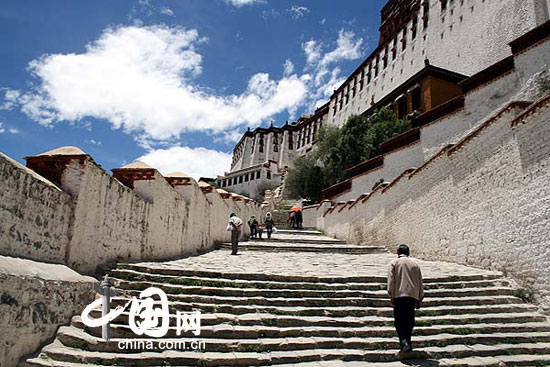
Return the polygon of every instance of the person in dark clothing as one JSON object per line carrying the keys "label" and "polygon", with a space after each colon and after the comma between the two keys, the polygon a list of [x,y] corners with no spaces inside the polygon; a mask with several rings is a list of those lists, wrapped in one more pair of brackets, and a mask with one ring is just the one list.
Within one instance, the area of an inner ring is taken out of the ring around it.
{"label": "person in dark clothing", "polygon": [[394,321],[400,344],[400,353],[407,353],[412,351],[412,343],[411,339],[415,323],[415,308],[420,308],[424,296],[422,275],[420,267],[416,262],[409,258],[410,251],[407,245],[399,245],[397,252],[398,258],[391,262],[388,272],[388,282],[387,286],[391,304],[394,309]]}
{"label": "person in dark clothing", "polygon": [[295,212],[290,212],[288,220],[290,228],[296,228],[296,223]]}
{"label": "person in dark clothing", "polygon": [[274,222],[271,213],[267,212],[269,213],[266,213],[266,218],[264,222],[267,235],[267,238],[270,239],[271,237],[274,225]]}
{"label": "person in dark clothing", "polygon": [[258,222],[255,216],[251,216],[250,221],[249,219],[248,224],[250,228],[250,233],[251,238],[256,238],[258,233]]}
{"label": "person in dark clothing", "polygon": [[303,225],[303,218],[301,210],[297,210],[299,211],[296,211],[295,216],[296,228],[301,229],[303,228],[302,223]]}

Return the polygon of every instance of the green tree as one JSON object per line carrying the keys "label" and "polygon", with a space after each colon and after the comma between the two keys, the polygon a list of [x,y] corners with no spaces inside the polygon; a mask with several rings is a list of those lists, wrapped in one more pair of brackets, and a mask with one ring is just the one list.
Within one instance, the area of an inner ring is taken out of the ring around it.
{"label": "green tree", "polygon": [[316,149],[308,155],[297,158],[289,172],[286,181],[286,187],[291,198],[305,198],[318,203],[322,197],[322,189],[349,178],[348,168],[381,154],[381,144],[385,141],[410,129],[410,123],[397,118],[391,110],[386,108],[375,112],[367,117],[360,115],[351,116],[342,128],[331,126],[323,126],[319,131],[317,139]]}

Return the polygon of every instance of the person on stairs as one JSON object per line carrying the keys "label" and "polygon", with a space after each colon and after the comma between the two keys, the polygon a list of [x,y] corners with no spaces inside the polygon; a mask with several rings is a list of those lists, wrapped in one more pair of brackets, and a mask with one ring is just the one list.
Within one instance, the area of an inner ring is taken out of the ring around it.
{"label": "person on stairs", "polygon": [[266,218],[264,222],[267,235],[267,238],[270,239],[273,231],[274,223],[272,216],[270,212],[269,212],[267,213],[266,214]]}
{"label": "person on stairs", "polygon": [[387,288],[390,298],[391,305],[394,309],[394,321],[400,344],[400,353],[408,353],[412,351],[412,344],[411,339],[415,322],[415,308],[419,309],[424,296],[422,275],[420,267],[417,263],[409,257],[410,251],[407,245],[403,244],[398,247],[397,252],[398,258],[392,261],[389,267]]}
{"label": "person on stairs", "polygon": [[228,225],[227,229],[231,231],[231,242],[232,250],[231,255],[237,255],[238,249],[238,243],[241,233],[241,228],[243,224],[243,221],[239,218],[237,217],[235,213],[231,213],[230,216]]}
{"label": "person on stairs", "polygon": [[249,219],[248,224],[250,228],[250,237],[252,238],[256,238],[258,233],[258,222],[255,216],[251,216],[250,221]]}

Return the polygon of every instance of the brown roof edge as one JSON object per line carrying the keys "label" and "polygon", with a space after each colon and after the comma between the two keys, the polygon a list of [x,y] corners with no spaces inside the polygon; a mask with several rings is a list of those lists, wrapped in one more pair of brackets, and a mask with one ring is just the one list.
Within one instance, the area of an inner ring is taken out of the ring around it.
{"label": "brown roof edge", "polygon": [[420,127],[428,124],[438,119],[455,112],[463,108],[465,104],[465,99],[464,95],[460,95],[422,114],[415,118],[411,120],[413,127]]}
{"label": "brown roof edge", "polygon": [[452,154],[463,146],[468,142],[477,136],[490,125],[497,120],[504,114],[510,110],[516,108],[526,109],[528,107],[532,104],[532,102],[526,101],[512,101],[505,106],[496,113],[480,123],[475,129],[465,136],[448,150],[448,154],[451,155]]}
{"label": "brown roof edge", "polygon": [[420,140],[420,128],[413,128],[399,135],[393,137],[387,140],[381,144],[381,149],[383,154],[386,154]]}
{"label": "brown roof edge", "polygon": [[513,70],[515,66],[514,63],[514,56],[510,56],[502,60],[473,75],[459,83],[462,87],[465,94],[487,83],[492,81],[505,74]]}
{"label": "brown roof edge", "polygon": [[363,174],[374,169],[382,166],[384,162],[384,155],[380,155],[363,162],[348,169],[348,172],[352,175],[350,176],[355,177]]}
{"label": "brown roof edge", "polygon": [[392,187],[399,181],[404,177],[409,175],[413,172],[414,172],[416,168],[409,168],[404,171],[397,177],[393,180],[385,187],[382,189],[382,193],[384,193],[390,189]]}
{"label": "brown roof edge", "polygon": [[548,21],[535,28],[516,39],[510,42],[509,45],[511,47],[513,55],[515,55],[535,45],[539,42],[550,37],[550,21]]}
{"label": "brown roof edge", "polygon": [[420,166],[408,175],[409,180],[410,179],[414,176],[422,171],[433,162],[438,158],[442,156],[448,152],[448,150],[452,148],[454,144],[448,144],[441,149],[434,155]]}
{"label": "brown roof edge", "polygon": [[323,190],[322,191],[322,196],[323,200],[327,199],[327,198],[336,196],[337,195],[345,192],[351,190],[352,185],[352,181],[353,180],[349,179],[331,186]]}
{"label": "brown roof edge", "polygon": [[529,116],[534,113],[539,109],[543,107],[546,104],[550,103],[550,94],[540,99],[533,104],[525,111],[510,122],[510,126],[513,127],[521,123],[525,123],[525,119]]}

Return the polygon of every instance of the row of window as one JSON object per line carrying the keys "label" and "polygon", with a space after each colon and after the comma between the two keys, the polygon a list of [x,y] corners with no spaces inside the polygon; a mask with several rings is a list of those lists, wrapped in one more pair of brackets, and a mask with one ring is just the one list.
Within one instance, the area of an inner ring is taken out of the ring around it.
{"label": "row of window", "polygon": [[[356,94],[364,89],[365,70],[368,70],[366,74],[366,84],[369,85],[373,79],[377,77],[381,68],[386,69],[389,64],[390,56],[392,61],[396,59],[398,54],[398,39],[399,33],[402,33],[401,44],[401,52],[405,51],[407,47],[408,33],[408,28],[404,27],[401,32],[397,33],[393,40],[387,43],[382,52],[376,55],[366,68],[362,68],[361,72],[354,77],[352,82],[347,84],[345,88],[335,97],[335,102],[332,108],[332,116],[336,115],[337,111],[343,110],[344,105],[348,104],[351,99],[355,98]],[[411,40],[416,39],[418,27],[418,16],[414,15],[412,19],[411,32]],[[429,4],[425,1],[424,6],[423,26],[424,30],[428,27],[429,13]]]}
{"label": "row of window", "polygon": [[[241,184],[244,182],[247,182],[261,179],[261,169],[256,171],[252,172],[241,175],[234,177],[218,181],[218,186],[225,187]],[[271,171],[266,171],[266,178],[271,180]]]}
{"label": "row of window", "polygon": [[[322,118],[320,118],[312,123],[311,123],[299,130],[297,136],[297,149],[298,149],[308,144],[316,142],[317,133],[318,129],[322,126]],[[289,141],[289,149],[293,149],[291,144]]]}

